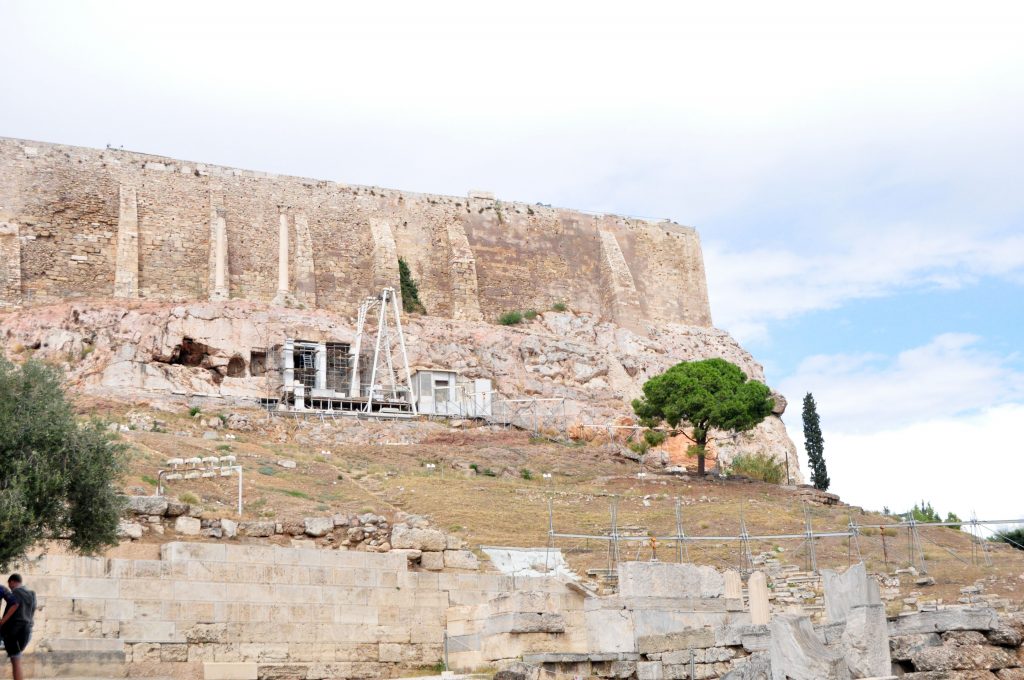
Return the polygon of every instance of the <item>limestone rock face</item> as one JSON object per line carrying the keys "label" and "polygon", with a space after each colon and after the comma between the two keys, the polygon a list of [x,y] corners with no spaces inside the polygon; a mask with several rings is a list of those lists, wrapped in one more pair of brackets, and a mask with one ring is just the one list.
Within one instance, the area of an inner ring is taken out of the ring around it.
{"label": "limestone rock face", "polygon": [[[263,375],[268,345],[280,344],[287,337],[313,341],[354,342],[356,326],[351,318],[323,310],[284,309],[253,302],[234,300],[178,304],[138,301],[61,303],[0,315],[0,331],[7,339],[6,347],[39,346],[36,356],[67,364],[69,384],[79,390],[104,397],[166,397],[172,394],[206,395],[240,403],[266,396],[267,383]],[[409,316],[404,327],[410,364],[454,368],[467,378],[489,378],[500,395],[511,397],[564,397],[566,415],[596,425],[631,417],[630,400],[641,395],[644,382],[679,362],[721,357],[738,365],[750,378],[764,381],[763,368],[726,332],[708,327],[662,324],[643,335],[589,314],[545,312],[532,321],[514,327],[428,316]],[[764,452],[789,462],[792,481],[801,482],[795,449],[777,415],[772,415],[754,430],[729,439],[718,437],[719,456],[725,463],[738,453]],[[227,427],[244,429],[246,423],[229,421]]]}

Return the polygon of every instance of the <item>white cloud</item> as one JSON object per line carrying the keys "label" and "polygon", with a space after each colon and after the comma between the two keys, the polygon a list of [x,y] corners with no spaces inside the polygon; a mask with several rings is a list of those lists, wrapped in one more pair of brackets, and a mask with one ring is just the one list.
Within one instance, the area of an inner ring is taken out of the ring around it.
{"label": "white cloud", "polygon": [[[899,427],[860,433],[846,433],[825,429],[826,462],[832,483],[831,490],[840,494],[844,501],[877,511],[887,505],[893,512],[903,512],[921,500],[929,501],[943,514],[952,511],[964,518],[976,513],[978,518],[995,520],[1024,518],[1024,507],[1020,502],[1019,473],[1024,452],[1018,434],[1024,419],[1024,404],[1006,404],[984,409],[979,413],[964,417],[923,420]],[[788,427],[793,441],[803,441],[797,421]]]}
{"label": "white cloud", "polygon": [[994,235],[949,232],[905,227],[851,240],[841,240],[833,245],[831,250],[807,255],[788,249],[730,250],[712,242],[704,246],[713,316],[717,325],[732,331],[742,341],[763,337],[768,323],[811,311],[836,308],[848,301],[882,296],[905,290],[928,288],[958,288],[975,282],[985,276],[994,276],[1017,282],[1024,273],[1024,234]]}
{"label": "white cloud", "polygon": [[1024,515],[1016,487],[1022,452],[1017,434],[1024,419],[1024,372],[1014,365],[1018,357],[994,354],[979,348],[979,337],[953,333],[936,336],[930,343],[889,357],[874,355],[822,355],[810,357],[781,385],[783,393],[790,394],[793,406],[786,418],[789,433],[802,452],[801,398],[808,390],[815,395],[825,440],[826,460],[834,489],[848,502],[875,509],[886,505],[895,511],[905,510],[919,500],[929,500],[944,513],[952,510],[963,517],[975,510],[984,519],[1011,519]]}
{"label": "white cloud", "polygon": [[1016,357],[998,355],[979,348],[979,337],[965,334],[947,333],[938,336],[926,345],[902,351],[893,358],[867,354],[816,355],[806,358],[793,374],[781,381],[780,389],[795,402],[807,392],[814,393],[825,430],[853,435],[906,425],[920,420],[953,417],[1011,402],[1024,402],[1024,373],[1013,366]]}

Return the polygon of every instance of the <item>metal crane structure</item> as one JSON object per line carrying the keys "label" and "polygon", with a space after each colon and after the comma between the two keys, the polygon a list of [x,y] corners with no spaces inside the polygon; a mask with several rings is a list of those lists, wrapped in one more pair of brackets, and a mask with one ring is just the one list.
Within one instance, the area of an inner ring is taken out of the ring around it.
{"label": "metal crane structure", "polygon": [[[384,288],[379,295],[366,298],[360,306],[357,319],[357,330],[354,349],[349,396],[355,398],[362,397],[360,379],[360,361],[363,342],[367,335],[367,321],[372,312],[377,318],[373,355],[365,405],[362,410],[372,414],[375,400],[381,403],[393,403],[407,401],[411,406],[413,416],[417,415],[417,406],[412,390],[412,379],[401,321],[399,301],[393,288]],[[392,361],[396,342],[401,355],[404,380],[397,373]],[[395,328],[392,334],[392,322]]]}

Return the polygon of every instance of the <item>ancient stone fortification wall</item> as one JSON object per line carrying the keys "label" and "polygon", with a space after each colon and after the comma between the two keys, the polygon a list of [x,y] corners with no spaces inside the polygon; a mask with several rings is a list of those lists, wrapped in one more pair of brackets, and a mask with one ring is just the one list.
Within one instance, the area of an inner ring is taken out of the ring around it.
{"label": "ancient stone fortification wall", "polygon": [[[386,285],[398,286],[398,257],[408,260],[429,313],[459,319],[492,319],[510,309],[549,309],[556,301],[641,331],[648,322],[711,326],[701,248],[695,230],[675,224],[597,215],[479,197],[466,198],[419,194],[225,168],[129,152],[72,147],[0,138],[0,303],[7,305],[44,303],[75,297],[115,297],[173,300],[234,298],[299,304],[353,314],[360,299]],[[287,264],[282,278],[278,258]]]}
{"label": "ancient stone fortification wall", "polygon": [[[41,601],[32,645],[26,658],[35,665],[33,677],[65,677],[69,676],[204,678],[204,664],[245,664],[264,669],[259,677],[316,678],[371,678],[401,675],[403,670],[435,665],[441,660],[447,607],[482,603],[513,589],[512,578],[496,574],[411,572],[406,554],[177,542],[162,545],[160,559],[87,558],[52,555],[20,567]],[[518,578],[516,588],[539,591],[565,591],[559,581]]]}

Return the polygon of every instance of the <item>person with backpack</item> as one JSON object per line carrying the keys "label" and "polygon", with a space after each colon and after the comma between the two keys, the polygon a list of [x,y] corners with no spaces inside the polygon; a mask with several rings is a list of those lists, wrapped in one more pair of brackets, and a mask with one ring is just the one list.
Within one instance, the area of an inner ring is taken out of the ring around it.
{"label": "person with backpack", "polygon": [[21,664],[21,657],[24,650],[28,645],[31,637],[34,615],[36,608],[36,597],[34,592],[24,587],[22,578],[18,573],[10,574],[8,581],[9,590],[0,585],[0,596],[5,604],[4,610],[0,621],[0,637],[3,641],[4,647],[12,665],[13,680],[25,680]]}

